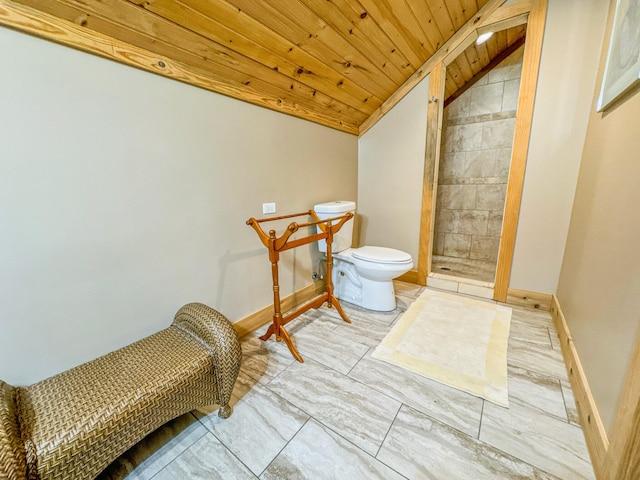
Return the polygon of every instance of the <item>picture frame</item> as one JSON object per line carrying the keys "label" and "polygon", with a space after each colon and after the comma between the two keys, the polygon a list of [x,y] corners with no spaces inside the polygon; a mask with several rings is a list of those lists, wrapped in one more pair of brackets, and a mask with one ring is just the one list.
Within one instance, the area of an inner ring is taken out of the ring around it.
{"label": "picture frame", "polygon": [[601,88],[596,110],[600,112],[608,108],[623,94],[640,82],[640,0],[617,0],[615,10],[613,26],[609,42],[607,57]]}

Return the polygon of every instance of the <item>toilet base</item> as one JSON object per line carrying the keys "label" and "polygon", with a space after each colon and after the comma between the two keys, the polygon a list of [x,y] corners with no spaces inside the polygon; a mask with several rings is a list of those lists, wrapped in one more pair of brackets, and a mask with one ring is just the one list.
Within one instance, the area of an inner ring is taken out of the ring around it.
{"label": "toilet base", "polygon": [[368,310],[379,311],[393,311],[396,307],[396,299],[392,280],[384,281],[372,281],[356,274],[356,267],[352,264],[334,258],[334,266],[332,274],[332,279],[334,287],[334,295],[339,299],[356,305]]}

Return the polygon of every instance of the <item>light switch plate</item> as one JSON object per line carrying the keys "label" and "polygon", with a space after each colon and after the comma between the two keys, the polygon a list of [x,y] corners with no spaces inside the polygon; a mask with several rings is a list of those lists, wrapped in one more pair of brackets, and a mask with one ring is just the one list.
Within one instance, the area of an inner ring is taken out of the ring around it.
{"label": "light switch plate", "polygon": [[276,213],[276,203],[263,203],[262,207],[263,213],[264,214],[269,214]]}

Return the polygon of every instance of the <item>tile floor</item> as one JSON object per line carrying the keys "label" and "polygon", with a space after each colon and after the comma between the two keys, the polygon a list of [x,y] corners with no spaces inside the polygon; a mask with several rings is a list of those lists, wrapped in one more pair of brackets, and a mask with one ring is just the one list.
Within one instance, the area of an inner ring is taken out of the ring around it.
{"label": "tile floor", "polygon": [[461,278],[467,278],[480,281],[493,283],[495,279],[496,267],[496,261],[478,260],[440,255],[432,255],[432,272],[439,273]]}
{"label": "tile floor", "polygon": [[288,329],[306,362],[302,364],[294,361],[284,344],[260,341],[255,333],[243,339],[243,365],[233,394],[234,414],[227,420],[218,419],[215,408],[189,413],[160,428],[122,456],[101,474],[101,479],[153,480],[212,479],[476,479],[593,479],[594,477],[550,314],[514,306],[508,352],[510,408],[504,408],[372,358],[371,352],[423,288],[397,281],[398,309],[388,313],[370,312],[342,303],[353,324],[345,324],[333,309],[312,310],[290,324]]}

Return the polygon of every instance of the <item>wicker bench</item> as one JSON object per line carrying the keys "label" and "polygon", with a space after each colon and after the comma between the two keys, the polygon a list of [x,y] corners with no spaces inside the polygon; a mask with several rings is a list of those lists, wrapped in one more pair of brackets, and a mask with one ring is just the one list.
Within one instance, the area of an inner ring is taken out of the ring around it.
{"label": "wicker bench", "polygon": [[226,419],[232,412],[229,403],[240,365],[241,351],[237,335],[229,321],[221,314],[205,305],[193,303],[180,309],[170,327],[126,347],[27,387],[13,387],[0,380],[0,479],[16,480],[23,479],[93,479],[115,459],[148,434],[168,421],[197,407],[216,404],[221,405],[218,415]]}

